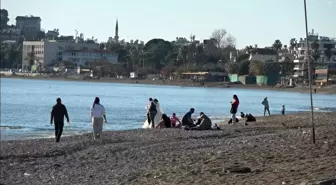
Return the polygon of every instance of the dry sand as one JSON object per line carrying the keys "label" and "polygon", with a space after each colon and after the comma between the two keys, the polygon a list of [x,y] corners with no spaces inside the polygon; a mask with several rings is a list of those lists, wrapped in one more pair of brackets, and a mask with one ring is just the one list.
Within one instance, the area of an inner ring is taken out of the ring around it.
{"label": "dry sand", "polygon": [[317,144],[313,145],[308,113],[301,113],[294,115],[268,117],[246,126],[242,123],[222,126],[222,130],[200,131],[189,131],[177,129],[134,130],[124,131],[106,132],[102,140],[92,140],[91,134],[62,138],[60,143],[55,143],[53,139],[49,139],[18,141],[1,141],[1,184],[60,184],[64,185],[71,184],[154,184],[193,184],[197,185],[218,184],[263,184],[267,185],[280,184],[305,184],[327,179],[336,178],[336,113],[316,113],[316,132]]}

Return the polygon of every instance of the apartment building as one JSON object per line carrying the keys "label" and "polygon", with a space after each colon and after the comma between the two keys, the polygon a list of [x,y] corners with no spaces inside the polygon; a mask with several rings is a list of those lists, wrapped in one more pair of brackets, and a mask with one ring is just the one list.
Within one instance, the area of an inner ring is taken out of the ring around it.
{"label": "apartment building", "polygon": [[27,32],[37,32],[41,30],[41,19],[40,17],[30,16],[17,16],[16,19],[16,27],[22,31]]}
{"label": "apartment building", "polygon": [[60,42],[53,40],[46,40],[42,41],[24,41],[23,43],[22,56],[22,68],[27,70],[30,66],[30,61],[32,60],[31,53],[34,53],[34,60],[39,63],[46,67],[56,61],[62,61],[62,53],[69,50],[90,50],[98,49],[99,45],[95,43],[86,43],[64,42]]}
{"label": "apartment building", "polygon": [[118,62],[118,54],[103,50],[99,50],[94,49],[90,50],[70,50],[62,52],[62,61],[70,61],[75,63],[78,65],[83,65],[81,66],[87,65],[85,64],[89,62],[100,61],[105,61],[110,63],[115,64]]}
{"label": "apartment building", "polygon": [[[325,37],[319,36],[312,31],[313,32],[309,34],[308,39],[310,53],[312,50],[312,44],[315,40],[318,44],[318,49],[320,56],[319,61],[318,59],[317,63],[321,68],[323,63],[325,67],[328,67],[330,63],[331,65],[336,62],[336,39]],[[308,77],[308,64],[306,60],[305,59],[305,53],[307,45],[306,44],[306,39],[301,38],[292,52],[293,53],[295,57],[294,64],[295,64],[293,77],[296,78],[304,78]],[[326,57],[326,53],[327,49],[331,54],[330,59],[327,55]],[[313,73],[316,71],[312,71]]]}

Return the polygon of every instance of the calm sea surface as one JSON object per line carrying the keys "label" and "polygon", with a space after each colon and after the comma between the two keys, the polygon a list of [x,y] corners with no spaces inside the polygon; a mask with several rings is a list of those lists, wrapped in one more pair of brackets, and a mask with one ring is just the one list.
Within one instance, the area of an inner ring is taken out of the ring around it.
{"label": "calm sea surface", "polygon": [[[95,96],[99,96],[103,105],[105,106],[109,124],[105,128],[105,130],[120,130],[141,128],[142,124],[146,118],[145,115],[145,106],[149,97],[158,98],[164,112],[170,115],[174,112],[180,117],[192,107],[196,108],[196,114],[203,111],[215,120],[222,120],[229,117],[230,102],[233,94],[237,94],[241,102],[239,110],[247,113],[251,113],[258,116],[263,114],[263,109],[261,102],[266,95],[269,99],[271,113],[279,114],[282,104],[286,104],[286,111],[289,113],[300,111],[309,111],[309,95],[300,93],[259,90],[212,88],[180,87],[176,86],[161,86],[134,84],[127,84],[65,81],[39,80],[9,79],[1,78],[1,140],[16,139],[38,138],[43,137],[53,137],[53,126],[50,125],[50,111],[57,97],[61,97],[63,102],[67,107],[69,113],[71,124],[65,126],[64,135],[70,135],[90,132],[92,130],[91,125],[89,112]],[[314,106],[317,111],[336,111],[336,95],[320,95],[318,94],[314,96]]]}

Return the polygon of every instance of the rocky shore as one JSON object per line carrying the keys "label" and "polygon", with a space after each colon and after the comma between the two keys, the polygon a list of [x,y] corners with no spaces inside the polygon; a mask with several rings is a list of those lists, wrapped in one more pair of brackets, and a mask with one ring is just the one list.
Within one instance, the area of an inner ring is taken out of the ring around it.
{"label": "rocky shore", "polygon": [[[309,93],[309,88],[305,87],[298,87],[288,88],[286,87],[276,88],[269,86],[260,86],[255,84],[251,85],[237,84],[233,83],[217,82],[206,82],[204,85],[198,82],[194,82],[189,80],[164,80],[166,81],[161,80],[139,79],[128,79],[130,78],[122,79],[109,78],[101,79],[85,79],[77,77],[68,77],[66,78],[58,76],[47,77],[43,76],[24,76],[26,77],[18,76],[1,76],[1,78],[12,78],[21,79],[44,80],[59,80],[70,81],[93,82],[98,82],[117,83],[138,84],[161,85],[169,85],[187,87],[206,87],[211,88],[209,87],[222,88],[236,88],[247,89],[270,90],[292,92]],[[318,94],[336,94],[336,85],[327,87],[320,88],[316,88]]]}
{"label": "rocky shore", "polygon": [[315,182],[328,180],[332,182],[336,174],[336,113],[316,113],[316,133],[317,143],[313,145],[308,113],[302,113],[294,115],[268,117],[246,126],[242,123],[235,125],[223,125],[222,130],[202,131],[188,131],[177,129],[145,130],[138,130],[106,132],[102,140],[92,140],[91,134],[62,138],[61,143],[55,143],[53,139],[30,140],[20,141],[1,141],[1,184],[60,184],[64,185],[71,184],[154,184],[194,184],[198,185],[215,184],[311,184]]}

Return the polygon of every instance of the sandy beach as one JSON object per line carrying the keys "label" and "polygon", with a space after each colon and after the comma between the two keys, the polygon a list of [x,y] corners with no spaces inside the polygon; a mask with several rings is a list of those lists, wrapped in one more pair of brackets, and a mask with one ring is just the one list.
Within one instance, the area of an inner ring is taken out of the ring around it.
{"label": "sandy beach", "polygon": [[92,140],[91,134],[62,138],[61,143],[55,143],[53,139],[48,139],[17,141],[1,141],[1,184],[91,184],[194,184],[198,185],[211,184],[307,184],[333,179],[336,184],[336,126],[335,122],[336,113],[316,113],[316,145],[312,145],[312,138],[308,113],[300,113],[293,115],[264,117],[246,126],[242,123],[234,125],[222,125],[222,130],[200,131],[190,131],[175,129],[135,130],[106,132],[102,140]]}
{"label": "sandy beach", "polygon": [[[254,89],[273,90],[277,91],[296,92],[305,93],[309,93],[309,88],[304,87],[284,88],[276,88],[269,86],[250,85],[238,84],[222,82],[207,82],[202,86],[201,86],[199,82],[195,82],[188,80],[166,80],[164,81],[160,80],[138,79],[128,79],[130,78],[122,79],[111,78],[99,79],[86,79],[84,80],[80,78],[70,77],[66,78],[57,76],[48,77],[40,76],[28,76],[24,77],[20,76],[1,76],[1,78],[9,78],[39,80],[59,80],[72,81],[95,82],[121,83],[134,84],[139,84],[162,85],[169,85],[187,87],[201,87],[211,88],[209,87],[218,88],[231,88]],[[317,88],[316,89],[317,94],[336,94],[336,86],[329,87]]]}

